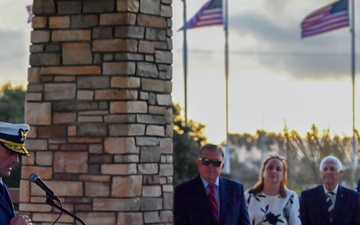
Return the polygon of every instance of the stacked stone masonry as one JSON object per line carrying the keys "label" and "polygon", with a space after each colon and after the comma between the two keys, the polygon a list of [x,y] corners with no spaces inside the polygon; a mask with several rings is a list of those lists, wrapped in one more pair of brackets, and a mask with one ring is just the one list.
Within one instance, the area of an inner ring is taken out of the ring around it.
{"label": "stacked stone masonry", "polygon": [[[28,84],[25,107],[25,120],[31,127],[26,144],[31,153],[31,157],[24,157],[21,176],[19,213],[29,214],[34,225],[51,225],[59,215],[59,211],[46,203],[45,192],[29,180],[29,175],[36,172],[61,200],[64,208],[79,217],[89,225],[121,225],[154,224],[165,225],[172,224],[172,178],[173,174],[172,113],[172,0],[33,0],[34,17],[32,24],[28,78]],[[80,224],[73,217],[63,214],[56,225]]]}

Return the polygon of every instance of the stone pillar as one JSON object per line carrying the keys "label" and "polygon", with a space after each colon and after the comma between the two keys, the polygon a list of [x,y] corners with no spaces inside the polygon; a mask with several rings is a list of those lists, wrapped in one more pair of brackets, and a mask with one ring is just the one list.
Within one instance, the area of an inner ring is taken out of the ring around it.
{"label": "stone pillar", "polygon": [[[59,211],[45,203],[45,192],[29,180],[29,175],[36,172],[61,200],[64,208],[81,218],[89,225],[100,225],[172,224],[172,178],[173,174],[172,137],[172,101],[171,97],[172,85],[172,15],[171,0],[34,0],[33,5],[34,18],[32,24],[30,55],[30,66],[28,72],[28,85],[25,107],[25,120],[31,127],[26,145],[32,156],[23,158],[22,177],[20,187],[20,213],[29,214],[35,224],[52,224],[59,215]],[[56,224],[76,224],[75,220],[64,213]]]}

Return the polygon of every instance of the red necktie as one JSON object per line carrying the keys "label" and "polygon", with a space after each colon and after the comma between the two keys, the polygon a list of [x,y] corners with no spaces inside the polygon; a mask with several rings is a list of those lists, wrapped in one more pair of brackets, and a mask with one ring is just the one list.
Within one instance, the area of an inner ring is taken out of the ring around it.
{"label": "red necktie", "polygon": [[215,196],[215,189],[216,185],[214,184],[209,184],[208,187],[210,191],[209,190],[209,194],[208,196],[211,203],[211,208],[212,212],[214,215],[216,219],[217,223],[219,223],[218,220],[218,203]]}

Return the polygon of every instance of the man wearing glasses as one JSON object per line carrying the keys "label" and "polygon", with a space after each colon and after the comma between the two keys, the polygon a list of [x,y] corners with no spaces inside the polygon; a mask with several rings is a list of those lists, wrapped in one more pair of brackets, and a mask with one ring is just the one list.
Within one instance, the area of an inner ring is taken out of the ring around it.
{"label": "man wearing glasses", "polygon": [[235,181],[219,176],[224,168],[224,150],[219,146],[211,144],[206,144],[200,148],[199,157],[196,163],[199,171],[197,176],[182,183],[175,187],[174,196],[174,225],[217,225],[221,224],[232,225],[250,225],[249,218],[245,202],[243,185]]}

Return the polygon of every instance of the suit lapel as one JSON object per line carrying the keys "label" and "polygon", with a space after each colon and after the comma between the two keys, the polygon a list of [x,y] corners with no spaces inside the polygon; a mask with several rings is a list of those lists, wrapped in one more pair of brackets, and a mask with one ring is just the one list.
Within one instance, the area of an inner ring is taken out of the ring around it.
{"label": "suit lapel", "polygon": [[344,196],[344,194],[341,186],[339,184],[336,196],[334,212],[334,222],[336,225],[336,219],[341,217],[342,212],[342,207],[341,203],[345,202],[343,201],[345,200],[342,200]]}
{"label": "suit lapel", "polygon": [[220,177],[219,180],[219,187],[220,205],[220,213],[219,220],[221,225],[221,221],[226,217],[227,208],[229,204],[229,192],[227,189],[227,185],[225,181]]}
{"label": "suit lapel", "polygon": [[320,220],[326,221],[330,221],[327,202],[326,200],[326,196],[324,191],[324,187],[321,185],[317,187],[314,197],[318,199],[317,204],[313,206],[315,210],[319,212],[318,215],[319,218],[323,218]]}
{"label": "suit lapel", "polygon": [[[344,196],[344,194],[343,187],[339,185],[338,188],[336,195],[335,206],[333,214],[333,224],[340,224],[337,220],[338,218],[342,218],[344,215],[343,207],[342,203],[345,203],[346,205],[346,200],[343,200]],[[319,199],[320,208],[323,209],[321,213],[322,214],[327,216],[323,216],[326,217],[327,221],[330,221],[329,213],[327,209],[328,208],[326,200],[326,196],[324,192],[324,187],[321,185],[320,185],[317,191],[317,195],[320,196]]]}
{"label": "suit lapel", "polygon": [[9,191],[6,185],[4,184],[3,186],[4,190],[4,194],[2,193],[0,193],[0,208],[1,206],[4,210],[4,211],[8,212],[11,217],[15,216],[15,214],[13,206],[11,200]]}
{"label": "suit lapel", "polygon": [[[210,206],[210,201],[208,197],[200,176],[197,176],[194,181],[195,183],[194,188],[195,186],[194,190],[193,195],[194,193],[194,199],[200,199],[197,201],[198,207],[196,210],[198,210],[198,213],[204,215],[199,215],[199,217],[204,218],[213,218],[212,224],[213,223],[215,222],[215,219],[212,213]],[[220,208],[221,210],[221,205]]]}
{"label": "suit lapel", "polygon": [[196,182],[195,187],[195,193],[197,198],[202,198],[199,201],[205,204],[209,201],[207,196],[206,191],[203,184],[201,179],[200,176],[198,176],[195,181]]}

